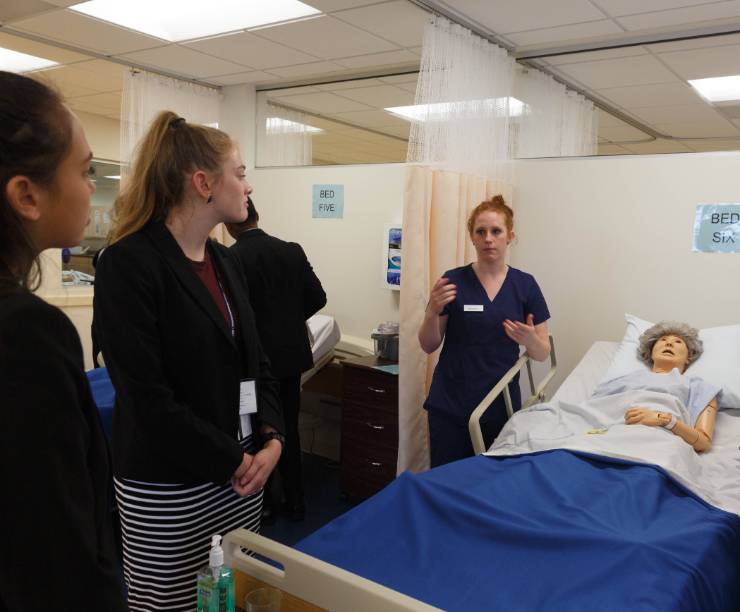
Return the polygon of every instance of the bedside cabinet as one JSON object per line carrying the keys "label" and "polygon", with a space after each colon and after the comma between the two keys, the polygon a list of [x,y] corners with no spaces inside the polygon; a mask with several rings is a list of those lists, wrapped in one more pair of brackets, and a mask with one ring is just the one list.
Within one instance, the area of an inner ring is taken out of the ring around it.
{"label": "bedside cabinet", "polygon": [[351,499],[359,500],[369,497],[390,483],[396,476],[398,445],[398,375],[375,369],[374,365],[391,365],[386,361],[370,355],[370,357],[343,360],[343,406],[341,428],[341,489]]}

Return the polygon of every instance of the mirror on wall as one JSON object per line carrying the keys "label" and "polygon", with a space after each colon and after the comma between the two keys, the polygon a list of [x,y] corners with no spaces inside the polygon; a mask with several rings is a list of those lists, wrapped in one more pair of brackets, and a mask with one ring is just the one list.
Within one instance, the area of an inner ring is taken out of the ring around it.
{"label": "mirror on wall", "polygon": [[92,165],[95,172],[93,180],[95,184],[96,190],[91,199],[90,220],[81,244],[75,247],[62,250],[62,285],[67,286],[89,286],[93,284],[95,271],[93,261],[98,252],[104,247],[110,229],[113,204],[118,194],[120,182],[120,166],[117,162],[101,160],[93,160]]}

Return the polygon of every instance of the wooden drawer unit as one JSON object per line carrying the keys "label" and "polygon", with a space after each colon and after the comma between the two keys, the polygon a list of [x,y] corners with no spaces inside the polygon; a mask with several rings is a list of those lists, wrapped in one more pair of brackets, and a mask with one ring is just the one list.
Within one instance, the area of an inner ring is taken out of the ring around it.
{"label": "wooden drawer unit", "polygon": [[398,376],[372,367],[389,363],[374,357],[343,360],[343,401],[341,447],[341,488],[350,499],[364,499],[376,493],[395,478],[398,448]]}

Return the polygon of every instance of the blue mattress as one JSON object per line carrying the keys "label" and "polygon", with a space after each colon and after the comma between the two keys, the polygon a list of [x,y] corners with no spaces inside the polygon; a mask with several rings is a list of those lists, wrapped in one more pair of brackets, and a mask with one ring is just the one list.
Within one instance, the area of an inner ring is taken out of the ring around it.
{"label": "blue mattress", "polygon": [[656,467],[559,450],[515,457],[473,457],[417,475],[404,473],[383,491],[297,544],[299,550],[445,610],[562,611],[669,611],[734,612],[740,610],[740,518],[703,502]]}

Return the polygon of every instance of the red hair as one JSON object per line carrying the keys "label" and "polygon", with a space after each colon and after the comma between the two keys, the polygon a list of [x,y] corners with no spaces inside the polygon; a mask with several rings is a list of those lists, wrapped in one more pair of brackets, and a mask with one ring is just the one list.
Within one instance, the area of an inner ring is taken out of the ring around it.
{"label": "red hair", "polygon": [[499,195],[495,195],[489,199],[482,202],[474,208],[468,219],[468,229],[471,236],[473,235],[474,227],[476,219],[479,215],[485,212],[494,212],[499,213],[505,217],[505,224],[509,233],[513,231],[513,219],[514,215],[513,211],[505,202],[503,196]]}

